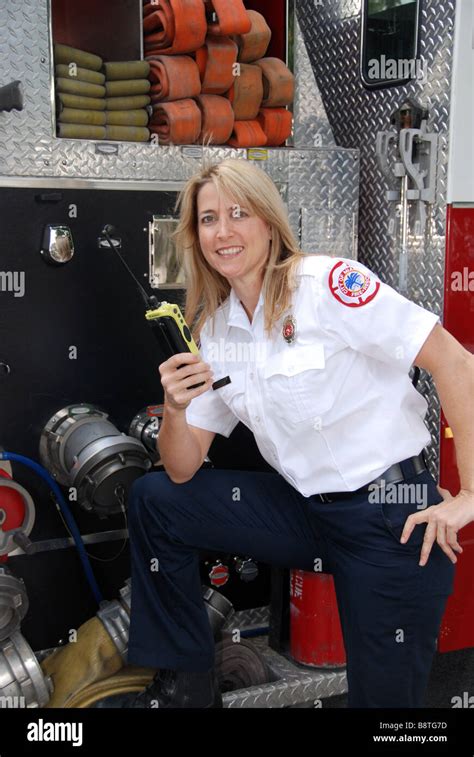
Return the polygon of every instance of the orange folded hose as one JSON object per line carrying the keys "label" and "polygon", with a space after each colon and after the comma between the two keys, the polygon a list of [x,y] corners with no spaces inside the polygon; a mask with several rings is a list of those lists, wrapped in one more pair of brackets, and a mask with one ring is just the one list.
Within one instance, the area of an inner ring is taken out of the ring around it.
{"label": "orange folded hose", "polygon": [[201,112],[195,101],[191,99],[184,99],[176,101],[165,103],[156,106],[148,127],[151,132],[158,135],[160,144],[166,145],[173,144],[191,144],[195,142],[199,136],[201,129]]}
{"label": "orange folded hose", "polygon": [[[143,30],[145,35],[149,34],[156,30],[161,28],[162,22],[162,17],[159,12],[158,7],[154,5],[148,15],[144,16],[143,23]],[[167,21],[168,25],[173,23],[172,19],[171,22]]]}
{"label": "orange folded hose", "polygon": [[242,121],[256,119],[262,102],[263,94],[262,72],[259,66],[247,64],[240,64],[240,75],[234,77],[234,83],[226,95],[232,104],[236,120]]}
{"label": "orange folded hose", "polygon": [[205,0],[205,5],[208,17],[211,18],[215,13],[216,21],[209,21],[208,29],[209,33],[217,35],[245,34],[251,30],[251,22],[243,3],[242,0]]}
{"label": "orange folded hose", "polygon": [[281,146],[291,134],[292,126],[292,113],[284,108],[264,108],[259,110],[257,119],[261,126],[267,138],[267,146]]}
{"label": "orange folded hose", "polygon": [[234,112],[228,99],[217,95],[205,94],[197,97],[196,102],[201,112],[202,121],[201,124],[201,131],[197,141],[201,144],[225,144],[230,137],[232,133],[234,122]]}
{"label": "orange folded hose", "polygon": [[267,138],[261,127],[260,123],[255,120],[247,121],[235,121],[232,135],[226,144],[236,147],[253,147],[262,146],[267,143]]}
{"label": "orange folded hose", "polygon": [[222,94],[228,91],[234,82],[234,65],[237,60],[238,48],[236,43],[228,37],[220,37],[212,35],[208,35],[203,46],[195,51],[195,58],[199,70],[201,81],[201,90],[202,94],[213,94],[217,95]]}
{"label": "orange folded hose", "polygon": [[156,3],[157,2],[153,3],[152,2],[145,4],[143,7],[143,17],[145,17],[156,11],[157,8]]}
{"label": "orange folded hose", "polygon": [[152,103],[165,102],[194,97],[201,93],[201,81],[198,67],[195,61],[189,56],[154,56],[149,59],[150,67],[149,79],[152,83],[150,94]]}
{"label": "orange folded hose", "polygon": [[251,21],[251,28],[248,33],[236,36],[235,40],[239,47],[238,61],[248,63],[264,57],[267,51],[271,38],[271,30],[262,14],[253,10],[247,10],[247,14]]}
{"label": "orange folded hose", "polygon": [[263,78],[263,94],[262,107],[280,107],[291,104],[294,98],[294,76],[281,59],[271,57],[256,60],[253,65],[261,67]]}
{"label": "orange folded hose", "polygon": [[151,55],[188,53],[194,51],[203,45],[207,32],[207,23],[203,0],[160,0],[159,4],[153,4],[155,11],[146,16],[144,20],[146,58]]}

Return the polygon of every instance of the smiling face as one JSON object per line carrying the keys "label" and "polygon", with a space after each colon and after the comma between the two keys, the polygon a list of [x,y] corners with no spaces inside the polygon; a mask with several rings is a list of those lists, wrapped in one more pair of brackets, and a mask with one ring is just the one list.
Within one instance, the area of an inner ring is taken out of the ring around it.
{"label": "smiling face", "polygon": [[263,281],[263,273],[270,249],[271,229],[270,224],[258,217],[247,207],[238,205],[230,199],[219,194],[212,181],[202,186],[197,195],[197,208],[199,241],[203,255],[207,262],[233,285],[237,282],[248,284]]}

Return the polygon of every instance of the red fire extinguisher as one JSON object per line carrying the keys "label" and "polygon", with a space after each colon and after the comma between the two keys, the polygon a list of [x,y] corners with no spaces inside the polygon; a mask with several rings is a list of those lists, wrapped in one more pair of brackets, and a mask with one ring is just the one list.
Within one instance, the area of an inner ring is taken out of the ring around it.
{"label": "red fire extinguisher", "polygon": [[293,568],[290,572],[290,653],[296,661],[306,665],[318,667],[336,667],[345,665],[346,658],[334,584],[332,575],[323,573],[309,572]]}

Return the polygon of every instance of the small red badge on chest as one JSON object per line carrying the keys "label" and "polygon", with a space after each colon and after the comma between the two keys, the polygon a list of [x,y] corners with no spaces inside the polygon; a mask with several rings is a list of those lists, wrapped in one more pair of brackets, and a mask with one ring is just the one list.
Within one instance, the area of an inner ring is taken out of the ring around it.
{"label": "small red badge on chest", "polygon": [[296,320],[292,315],[288,315],[285,319],[283,323],[282,334],[286,342],[289,343],[293,342],[296,336]]}

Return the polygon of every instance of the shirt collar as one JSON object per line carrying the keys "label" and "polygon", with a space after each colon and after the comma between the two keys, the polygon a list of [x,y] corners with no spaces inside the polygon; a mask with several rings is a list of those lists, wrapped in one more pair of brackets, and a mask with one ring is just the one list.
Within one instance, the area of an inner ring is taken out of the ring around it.
{"label": "shirt collar", "polygon": [[251,324],[245,311],[238,297],[233,288],[230,289],[229,302],[230,303],[227,321],[226,334],[231,326],[242,328],[250,332],[255,321],[256,317],[263,305],[264,300],[263,295],[263,285],[262,287],[257,304],[254,312],[253,319]]}

